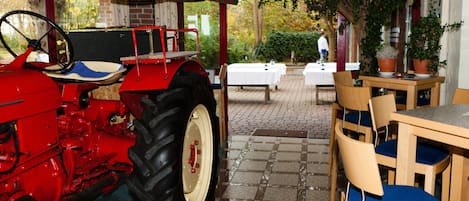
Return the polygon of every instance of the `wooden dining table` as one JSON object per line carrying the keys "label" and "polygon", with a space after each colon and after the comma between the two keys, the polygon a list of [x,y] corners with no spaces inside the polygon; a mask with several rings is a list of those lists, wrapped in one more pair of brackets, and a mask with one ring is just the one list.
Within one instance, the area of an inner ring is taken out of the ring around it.
{"label": "wooden dining table", "polygon": [[[469,150],[469,105],[457,105],[446,105],[435,107],[424,108],[412,110],[400,111],[391,114],[391,119],[399,122],[398,139],[397,161],[396,174],[396,184],[407,185],[414,185],[415,174],[416,146],[417,138],[427,139],[451,148],[451,147],[464,150]],[[457,152],[453,152],[452,156],[450,194],[450,200],[454,201],[469,200],[468,181],[467,175],[469,167],[464,165],[465,161],[464,156]]]}
{"label": "wooden dining table", "polygon": [[363,87],[369,87],[382,88],[402,91],[406,91],[406,102],[405,109],[413,109],[417,107],[418,90],[430,89],[430,102],[429,106],[439,106],[440,85],[446,79],[443,77],[435,77],[421,78],[413,76],[398,78],[392,76],[390,77],[385,77],[374,75],[360,75],[358,79],[363,81]]}

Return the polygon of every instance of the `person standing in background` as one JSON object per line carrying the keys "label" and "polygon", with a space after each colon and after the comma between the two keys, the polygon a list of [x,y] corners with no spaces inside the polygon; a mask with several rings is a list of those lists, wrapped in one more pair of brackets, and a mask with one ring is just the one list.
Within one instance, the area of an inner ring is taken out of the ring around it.
{"label": "person standing in background", "polygon": [[320,52],[320,61],[323,62],[326,58],[327,60],[328,48],[328,42],[325,36],[325,35],[324,31],[321,31],[321,34],[317,42],[318,48],[319,54]]}

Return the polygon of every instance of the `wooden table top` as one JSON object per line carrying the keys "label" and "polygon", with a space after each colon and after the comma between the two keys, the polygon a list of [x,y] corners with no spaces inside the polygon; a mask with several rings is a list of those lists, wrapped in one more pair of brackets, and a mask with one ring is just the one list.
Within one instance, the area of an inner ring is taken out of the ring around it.
{"label": "wooden table top", "polygon": [[401,78],[389,77],[385,77],[370,75],[360,75],[359,78],[360,80],[374,82],[383,82],[395,84],[412,85],[419,85],[437,82],[444,82],[445,78],[446,77],[431,77],[427,78],[409,77]]}

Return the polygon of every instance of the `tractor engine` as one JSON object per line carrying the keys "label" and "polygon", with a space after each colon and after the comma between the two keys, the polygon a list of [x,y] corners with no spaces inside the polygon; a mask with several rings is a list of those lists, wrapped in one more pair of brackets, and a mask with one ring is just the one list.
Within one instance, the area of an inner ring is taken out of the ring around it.
{"label": "tractor engine", "polygon": [[36,200],[81,200],[93,192],[104,193],[118,185],[121,177],[127,175],[133,170],[127,155],[127,150],[134,142],[134,133],[130,130],[131,124],[131,118],[125,106],[118,100],[97,100],[90,95],[92,90],[99,88],[97,84],[85,83],[57,83],[39,71],[25,69],[5,70],[0,73],[0,77],[2,81],[0,99],[0,141],[0,200],[15,200],[26,197],[32,197]]}

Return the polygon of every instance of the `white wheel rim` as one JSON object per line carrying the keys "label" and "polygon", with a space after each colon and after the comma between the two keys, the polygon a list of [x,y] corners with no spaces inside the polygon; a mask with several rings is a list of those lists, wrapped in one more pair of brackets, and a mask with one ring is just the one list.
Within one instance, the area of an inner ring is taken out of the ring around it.
{"label": "white wheel rim", "polygon": [[188,121],[185,133],[182,157],[182,175],[184,191],[184,196],[187,201],[198,201],[205,200],[210,184],[212,168],[212,160],[214,152],[213,148],[212,129],[210,117],[207,109],[202,104],[198,104],[193,110]]}

